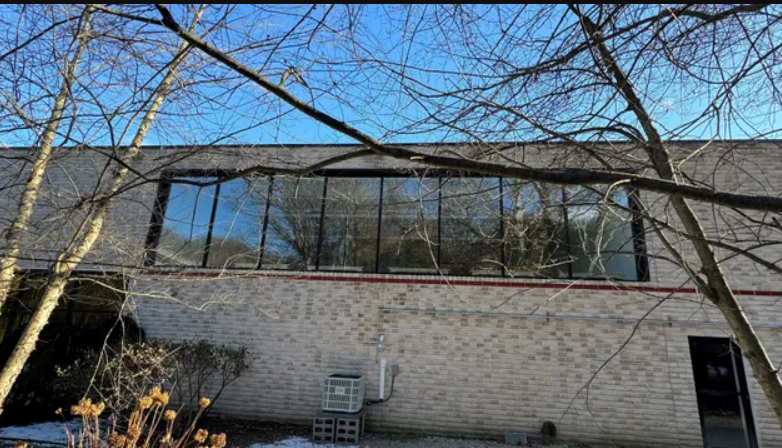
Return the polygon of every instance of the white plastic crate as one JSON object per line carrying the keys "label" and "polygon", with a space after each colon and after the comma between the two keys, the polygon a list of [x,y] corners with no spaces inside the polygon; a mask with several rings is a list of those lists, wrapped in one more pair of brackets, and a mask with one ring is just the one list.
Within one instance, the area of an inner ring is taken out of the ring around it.
{"label": "white plastic crate", "polygon": [[322,407],[323,411],[346,412],[352,413],[361,411],[363,405],[364,389],[363,376],[359,375],[351,375],[333,374],[325,377],[324,382],[323,404]]}

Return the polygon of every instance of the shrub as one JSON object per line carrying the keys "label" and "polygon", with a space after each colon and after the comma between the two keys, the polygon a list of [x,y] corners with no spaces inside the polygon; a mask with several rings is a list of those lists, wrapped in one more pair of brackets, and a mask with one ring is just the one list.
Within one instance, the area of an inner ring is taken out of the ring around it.
{"label": "shrub", "polygon": [[134,408],[137,399],[154,385],[163,384],[173,377],[176,362],[167,348],[163,344],[136,343],[106,346],[103,350],[86,350],[70,365],[64,368],[56,367],[57,378],[54,387],[60,401],[74,401],[83,396],[91,397],[103,403],[116,413],[125,413]]}
{"label": "shrub", "polygon": [[172,378],[172,388],[176,395],[176,399],[189,410],[192,418],[192,414],[197,408],[194,403],[197,398],[208,394],[212,396],[214,401],[218,400],[225,388],[235,381],[249,368],[248,351],[246,347],[233,348],[225,345],[215,345],[205,340],[197,340],[168,345],[170,350],[176,354],[174,358],[175,362],[174,374]]}
{"label": "shrub", "polygon": [[209,394],[215,402],[221,395],[225,388],[241,376],[250,367],[247,347],[235,348],[223,345],[216,345],[204,340],[177,343],[151,342],[109,346],[100,351],[90,350],[83,352],[79,358],[67,367],[57,369],[56,389],[62,398],[88,397],[101,402],[120,415],[126,413],[135,407],[137,397],[141,397],[153,385],[163,384],[170,388],[177,402],[187,410],[191,420],[201,407],[197,403],[200,397]]}

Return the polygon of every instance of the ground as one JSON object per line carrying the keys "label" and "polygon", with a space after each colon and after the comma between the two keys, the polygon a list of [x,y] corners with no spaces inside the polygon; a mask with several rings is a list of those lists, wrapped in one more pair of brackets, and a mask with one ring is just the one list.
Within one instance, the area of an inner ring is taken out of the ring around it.
{"label": "ground", "polygon": [[[239,420],[207,419],[202,422],[204,427],[212,431],[223,432],[228,435],[229,448],[332,448],[332,445],[316,445],[309,442],[310,428],[302,426]],[[419,436],[384,434],[367,434],[358,445],[359,448],[501,448],[510,446],[496,441],[425,436]],[[0,445],[12,446],[15,439],[29,439],[29,445],[35,447],[46,447],[48,442],[61,444],[66,441],[63,422],[51,422],[32,425],[0,428]],[[587,448],[586,445],[562,445],[549,446],[549,448]],[[357,448],[341,445],[336,448]]]}
{"label": "ground", "polygon": [[[205,427],[229,434],[230,445],[234,448],[330,448],[330,445],[319,445],[308,442],[311,435],[311,428],[306,426],[289,425],[270,423],[260,423],[251,421],[214,419],[205,422]],[[378,434],[368,433],[361,440],[358,446],[362,448],[507,448],[511,445],[489,440],[449,438],[417,435],[389,434]],[[561,445],[550,445],[549,448],[589,448],[584,445]]]}

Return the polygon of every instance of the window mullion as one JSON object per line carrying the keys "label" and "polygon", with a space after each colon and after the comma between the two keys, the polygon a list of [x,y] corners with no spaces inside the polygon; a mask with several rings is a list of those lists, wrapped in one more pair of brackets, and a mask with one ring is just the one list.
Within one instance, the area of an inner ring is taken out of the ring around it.
{"label": "window mullion", "polygon": [[568,278],[573,280],[573,265],[574,261],[573,256],[571,252],[572,248],[571,247],[569,227],[569,213],[567,191],[567,187],[562,187],[562,201],[564,225],[565,242],[567,250],[567,255],[570,259],[567,265],[568,267]]}
{"label": "window mullion", "polygon": [[499,184],[499,208],[500,230],[499,228],[500,242],[501,276],[506,277],[506,240],[504,216],[504,190],[503,188],[504,178],[498,178]]}
{"label": "window mullion", "polygon": [[220,193],[221,185],[222,184],[218,183],[215,189],[214,198],[209,222],[207,236],[204,249],[204,253],[202,263],[202,267],[207,267],[208,262],[209,254],[211,247],[212,236],[217,210],[219,197]]}
{"label": "window mullion", "polygon": [[315,269],[319,271],[320,265],[320,260],[322,248],[325,212],[328,183],[328,177],[324,177],[322,194],[318,236],[317,245],[317,250],[315,256]]}
{"label": "window mullion", "polygon": [[160,184],[158,190],[154,207],[150,222],[150,230],[148,234],[145,246],[146,252],[144,266],[152,266],[158,262],[158,256],[157,252],[161,237],[166,214],[168,207],[169,197],[171,193],[171,182],[170,181]]}
{"label": "window mullion", "polygon": [[627,190],[628,204],[632,214],[631,221],[631,230],[633,241],[634,254],[636,265],[636,273],[638,281],[649,281],[649,268],[648,259],[646,255],[646,245],[643,222],[643,217],[641,213],[640,202],[637,196],[639,191],[634,189],[632,190]]}
{"label": "window mullion", "polygon": [[262,227],[262,232],[259,251],[257,269],[262,269],[263,263],[263,258],[265,250],[267,235],[269,218],[271,202],[272,198],[274,177],[270,176],[268,179],[268,184],[265,207],[264,216]]}
{"label": "window mullion", "polygon": [[380,180],[379,192],[378,209],[378,220],[376,246],[376,252],[374,272],[379,274],[380,270],[380,255],[381,239],[383,210],[384,182],[384,177],[381,177]]}
{"label": "window mullion", "polygon": [[438,233],[437,238],[437,250],[436,257],[437,269],[438,273],[441,273],[441,265],[442,231],[442,197],[443,199],[442,190],[442,176],[438,176],[438,206],[437,229]]}

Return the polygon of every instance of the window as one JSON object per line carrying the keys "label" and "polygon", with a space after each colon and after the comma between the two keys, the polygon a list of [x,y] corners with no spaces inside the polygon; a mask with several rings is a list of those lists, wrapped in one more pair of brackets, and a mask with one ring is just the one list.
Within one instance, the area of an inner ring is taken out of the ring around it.
{"label": "window", "polygon": [[319,268],[323,270],[333,270],[374,272],[376,261],[380,192],[380,178],[340,178],[334,177],[328,179],[323,225],[323,231],[319,261]]}
{"label": "window", "polygon": [[454,177],[442,180],[441,219],[441,269],[453,275],[501,275],[502,257],[501,216],[499,178],[466,178]]}
{"label": "window", "polygon": [[266,239],[263,251],[263,267],[273,269],[311,270],[316,267],[323,203],[324,178],[275,178],[273,182]]}
{"label": "window", "polygon": [[567,248],[566,227],[567,220],[562,200],[562,189],[558,186],[514,180],[503,180],[503,204],[505,265],[508,275],[526,277],[567,278],[569,274],[569,266],[570,259]]}
{"label": "window", "polygon": [[629,191],[615,188],[607,198],[605,186],[565,187],[520,180],[476,177],[367,177],[348,175],[297,178],[256,176],[204,188],[182,182],[212,183],[217,177],[174,177],[171,184],[161,185],[161,200],[167,204],[150,233],[150,246],[157,244],[155,262],[162,266],[203,267],[226,269],[268,269],[427,274],[588,279],[645,280],[645,262],[642,232]]}
{"label": "window", "polygon": [[[165,216],[157,249],[157,258],[158,264],[169,266],[199,267],[203,265],[209,231],[210,220],[217,186],[202,187],[178,183],[172,183],[170,187]],[[190,178],[194,182],[209,182],[215,178]]]}
{"label": "window", "polygon": [[391,273],[437,273],[437,266],[439,241],[438,228],[439,190],[439,178],[385,178],[384,183],[383,210],[381,233],[380,271]]}
{"label": "window", "polygon": [[269,178],[251,177],[246,179],[237,179],[221,184],[212,229],[212,233],[208,249],[209,253],[207,266],[217,268],[256,268],[259,260],[262,236],[267,205],[267,199],[269,187]]}
{"label": "window", "polygon": [[638,276],[634,251],[632,225],[633,215],[627,210],[630,205],[627,190],[617,189],[609,199],[622,207],[607,206],[604,202],[604,194],[595,188],[579,187],[569,187],[566,191],[567,198],[568,234],[568,243],[572,260],[572,277],[577,278],[586,278],[595,277],[628,280],[636,280]]}

